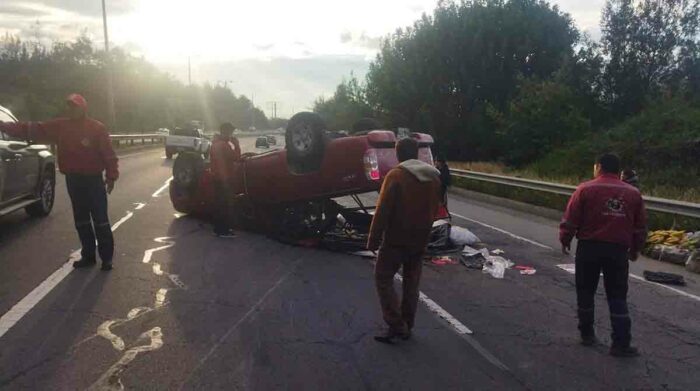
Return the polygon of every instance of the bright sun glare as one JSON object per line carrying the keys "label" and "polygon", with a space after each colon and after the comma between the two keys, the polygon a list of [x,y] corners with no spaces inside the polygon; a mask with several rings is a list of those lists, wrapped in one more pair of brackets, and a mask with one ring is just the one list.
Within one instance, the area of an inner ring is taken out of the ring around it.
{"label": "bright sun glare", "polygon": [[286,56],[299,57],[320,53],[327,54],[373,54],[371,48],[341,42],[341,34],[348,33],[357,38],[363,34],[367,37],[379,37],[391,32],[398,26],[407,25],[417,18],[423,10],[430,10],[437,0],[416,0],[407,5],[407,1],[395,0],[386,1],[360,0],[354,2],[309,0],[289,1],[263,0],[259,1],[187,0],[150,0],[139,2],[133,12],[113,19],[113,34],[122,40],[135,43],[148,58],[158,61],[181,61],[186,56],[202,57],[208,60],[219,60],[237,58]]}

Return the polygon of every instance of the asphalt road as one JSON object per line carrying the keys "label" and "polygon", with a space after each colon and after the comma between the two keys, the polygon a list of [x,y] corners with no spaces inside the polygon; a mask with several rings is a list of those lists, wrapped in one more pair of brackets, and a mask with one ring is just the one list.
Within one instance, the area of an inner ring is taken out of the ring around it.
{"label": "asphalt road", "polygon": [[[394,346],[379,345],[371,337],[382,328],[369,260],[349,255],[284,245],[259,235],[242,232],[234,239],[214,238],[208,224],[175,213],[163,187],[170,176],[171,164],[158,149],[121,157],[122,176],[109,202],[112,222],[122,222],[115,232],[117,252],[114,271],[78,270],[71,272],[0,338],[0,389],[23,389],[275,389],[696,389],[700,381],[700,314],[695,280],[680,293],[633,278],[629,289],[634,339],[644,356],[625,361],[608,356],[606,347],[584,348],[577,343],[573,276],[556,265],[573,262],[556,249],[556,222],[454,196],[449,205],[456,223],[473,230],[491,250],[502,249],[512,261],[538,269],[535,275],[521,275],[510,269],[502,281],[459,265],[425,266],[421,291],[474,334],[463,335],[421,303],[414,340]],[[55,210],[47,219],[33,220],[20,213],[0,219],[0,314],[4,314],[57,270],[78,246],[64,186],[59,180]],[[609,343],[606,305],[602,293],[597,304],[599,337]]]}

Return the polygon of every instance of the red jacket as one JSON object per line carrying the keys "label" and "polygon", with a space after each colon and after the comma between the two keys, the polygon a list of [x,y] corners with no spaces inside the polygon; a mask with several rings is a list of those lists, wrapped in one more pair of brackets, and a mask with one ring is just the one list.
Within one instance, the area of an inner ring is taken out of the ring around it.
{"label": "red jacket", "polygon": [[234,137],[227,139],[217,134],[213,140],[210,155],[212,174],[217,181],[226,182],[230,182],[233,177],[233,163],[241,159],[241,151],[239,141]]}
{"label": "red jacket", "polygon": [[89,175],[100,174],[105,170],[107,180],[117,180],[119,176],[118,165],[118,159],[113,149],[109,135],[104,125],[98,121],[88,118],[77,120],[65,118],[58,118],[44,122],[4,123],[0,124],[0,129],[13,136],[35,141],[41,143],[57,145],[58,163],[60,171],[65,174],[85,174]]}
{"label": "red jacket", "polygon": [[646,214],[642,197],[639,190],[630,185],[623,182],[614,174],[603,174],[593,180],[582,183],[576,190],[570,200],[560,226],[560,243],[569,246],[574,236],[581,240],[592,240],[615,243],[625,246],[633,253],[639,252],[645,243],[646,235]]}

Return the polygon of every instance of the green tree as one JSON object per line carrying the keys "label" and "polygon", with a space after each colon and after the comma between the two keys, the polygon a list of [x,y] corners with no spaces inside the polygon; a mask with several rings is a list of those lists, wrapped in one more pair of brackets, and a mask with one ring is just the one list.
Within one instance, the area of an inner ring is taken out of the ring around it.
{"label": "green tree", "polygon": [[443,151],[454,157],[477,159],[490,158],[501,148],[486,110],[490,107],[500,111],[507,109],[509,102],[517,92],[517,80],[521,77],[547,79],[560,69],[563,61],[574,56],[574,44],[578,42],[580,36],[570,17],[545,1],[529,0],[479,0],[461,2],[441,1],[431,16],[425,15],[410,28],[399,30],[384,41],[381,51],[370,67],[367,79],[367,93],[369,104],[394,126],[407,126],[417,130],[435,133]]}
{"label": "green tree", "polygon": [[603,11],[602,24],[602,44],[603,52],[608,59],[605,69],[605,98],[615,116],[619,118],[636,113],[643,109],[647,101],[660,96],[665,93],[682,92],[693,94],[697,93],[697,74],[700,25],[700,0],[643,0],[639,1],[627,0],[608,0]]}
{"label": "green tree", "polygon": [[373,116],[373,111],[367,102],[364,88],[358,81],[355,76],[351,74],[350,79],[342,81],[337,87],[333,96],[327,99],[320,98],[315,101],[313,110],[321,116],[331,130],[351,130],[354,123],[363,118]]}
{"label": "green tree", "polygon": [[552,81],[540,82],[528,79],[523,81],[518,94],[511,102],[505,115],[497,117],[497,131],[504,147],[503,159],[510,164],[518,166],[530,163],[551,151],[563,147],[572,141],[581,139],[590,129],[590,122],[584,115],[581,108],[580,101],[570,88],[562,84]]}
{"label": "green tree", "polygon": [[[104,65],[107,59],[105,52],[95,49],[93,44],[85,35],[69,42],[57,42],[47,49],[37,42],[24,42],[10,34],[0,40],[0,104],[8,107],[22,119],[38,120],[50,118],[60,114],[64,105],[63,100],[68,93],[77,92],[85,95],[89,103],[91,116],[103,121],[107,118],[107,98]],[[231,90],[207,85],[186,86],[142,59],[130,55],[118,49],[110,50],[111,62],[113,66],[115,101],[117,120],[114,132],[149,132],[161,127],[171,127],[180,126],[192,120],[203,120],[208,129],[217,129],[220,122],[229,121],[242,129],[248,129],[253,123],[260,129],[268,127],[267,119],[262,111],[252,105],[251,101],[244,96],[236,96]]]}

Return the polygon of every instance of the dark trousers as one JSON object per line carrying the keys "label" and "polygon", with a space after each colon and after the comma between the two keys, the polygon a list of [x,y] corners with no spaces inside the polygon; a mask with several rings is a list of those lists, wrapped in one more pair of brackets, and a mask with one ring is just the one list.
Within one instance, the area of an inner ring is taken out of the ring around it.
{"label": "dark trousers", "polygon": [[114,242],[111,227],[108,216],[108,204],[104,181],[101,175],[90,175],[66,174],[66,181],[67,189],[71,200],[75,224],[82,247],[81,254],[83,259],[95,260],[97,247],[102,262],[112,262],[114,250]]}
{"label": "dark trousers", "polygon": [[224,234],[228,232],[233,228],[233,224],[231,211],[232,205],[232,195],[228,185],[222,182],[216,180],[215,185],[215,195],[216,211],[214,217],[214,232],[218,234]]}
{"label": "dark trousers", "polygon": [[[417,253],[400,249],[383,247],[379,252],[375,268],[375,283],[385,321],[393,332],[402,333],[409,331],[413,328],[419,297],[419,285],[422,269],[422,251]],[[394,287],[394,276],[403,266],[403,281],[402,286],[403,294],[400,302]]]}
{"label": "dark trousers", "polygon": [[576,252],[575,273],[578,306],[579,328],[582,335],[592,335],[594,331],[594,300],[601,270],[603,274],[604,285],[609,308],[612,331],[613,346],[625,347],[630,345],[631,337],[631,323],[627,303],[628,281],[628,250],[623,246],[611,243],[592,241],[579,241]]}
{"label": "dark trousers", "polygon": [[448,186],[444,185],[441,185],[441,194],[443,205],[447,206],[448,200]]}

